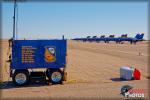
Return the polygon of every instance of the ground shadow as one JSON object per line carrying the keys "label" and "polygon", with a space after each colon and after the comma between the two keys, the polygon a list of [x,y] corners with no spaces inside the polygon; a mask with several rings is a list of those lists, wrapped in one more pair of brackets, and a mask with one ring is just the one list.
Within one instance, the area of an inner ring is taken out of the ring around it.
{"label": "ground shadow", "polygon": [[150,79],[150,76],[145,77],[148,79]]}
{"label": "ground shadow", "polygon": [[117,82],[126,81],[132,81],[132,78],[131,80],[127,80],[120,78],[111,78],[110,80]]}
{"label": "ground shadow", "polygon": [[0,89],[7,89],[18,88],[31,87],[37,87],[49,85],[46,83],[39,83],[31,82],[30,84],[23,86],[18,86],[14,85],[12,81],[6,81],[4,82],[0,82]]}

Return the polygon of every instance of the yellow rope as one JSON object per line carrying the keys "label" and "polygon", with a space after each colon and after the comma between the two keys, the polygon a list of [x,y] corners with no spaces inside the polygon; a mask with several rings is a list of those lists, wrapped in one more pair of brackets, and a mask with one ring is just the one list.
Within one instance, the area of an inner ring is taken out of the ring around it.
{"label": "yellow rope", "polygon": [[83,80],[85,81],[81,80],[72,79],[65,82],[68,84],[79,83],[88,83],[88,81]]}

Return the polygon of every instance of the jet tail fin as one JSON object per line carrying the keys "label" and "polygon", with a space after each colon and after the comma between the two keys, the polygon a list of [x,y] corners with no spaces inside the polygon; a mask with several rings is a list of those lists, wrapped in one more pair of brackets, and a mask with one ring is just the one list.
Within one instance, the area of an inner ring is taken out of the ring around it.
{"label": "jet tail fin", "polygon": [[142,40],[144,36],[144,33],[140,34],[138,34],[134,37],[137,38],[135,39]]}

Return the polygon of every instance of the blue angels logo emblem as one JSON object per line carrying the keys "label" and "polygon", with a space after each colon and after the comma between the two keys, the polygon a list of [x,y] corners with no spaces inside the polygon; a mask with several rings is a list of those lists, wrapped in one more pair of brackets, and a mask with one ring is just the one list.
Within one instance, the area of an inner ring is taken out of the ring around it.
{"label": "blue angels logo emblem", "polygon": [[47,62],[55,62],[56,60],[56,52],[54,47],[45,47],[45,51],[44,55],[46,63]]}

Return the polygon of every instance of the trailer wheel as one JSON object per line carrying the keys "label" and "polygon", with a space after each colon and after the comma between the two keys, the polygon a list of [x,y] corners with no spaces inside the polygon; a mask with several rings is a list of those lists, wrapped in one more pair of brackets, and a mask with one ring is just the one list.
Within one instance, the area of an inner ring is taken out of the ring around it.
{"label": "trailer wheel", "polygon": [[14,72],[12,79],[13,77],[13,83],[18,86],[22,86],[27,84],[29,81],[29,72],[25,70],[21,70],[19,71],[15,71],[15,74]]}
{"label": "trailer wheel", "polygon": [[59,69],[51,69],[50,74],[49,72],[50,76],[49,74],[49,79],[52,84],[61,84],[63,80],[63,72]]}

